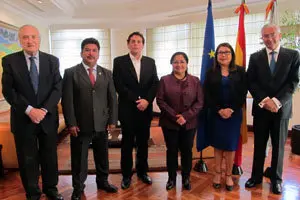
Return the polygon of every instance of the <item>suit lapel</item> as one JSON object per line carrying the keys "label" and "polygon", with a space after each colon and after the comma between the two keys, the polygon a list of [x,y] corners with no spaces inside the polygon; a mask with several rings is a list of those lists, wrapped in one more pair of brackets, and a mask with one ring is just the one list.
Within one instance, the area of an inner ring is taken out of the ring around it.
{"label": "suit lapel", "polygon": [[47,80],[47,76],[49,72],[50,68],[49,67],[49,62],[47,61],[47,57],[41,52],[39,52],[39,67],[38,65],[39,73],[39,77],[38,94],[41,88],[45,88],[43,86],[45,85]]}
{"label": "suit lapel", "polygon": [[264,68],[260,70],[265,70],[262,73],[268,76],[271,76],[272,78],[272,75],[269,65],[268,57],[266,49],[265,48],[261,50],[261,56],[259,60],[260,60],[262,64],[261,63],[261,67]]}
{"label": "suit lapel", "polygon": [[77,66],[77,70],[76,70],[80,78],[87,84],[91,87],[92,87],[92,85],[88,75],[87,72],[82,64],[80,64]]}
{"label": "suit lapel", "polygon": [[140,77],[140,83],[142,83],[145,79],[146,74],[147,76],[147,66],[146,68],[147,63],[146,63],[144,58],[142,55],[141,62]]}
{"label": "suit lapel", "polygon": [[102,68],[98,65],[97,66],[97,73],[96,76],[97,74],[96,80],[94,88],[95,86],[95,88],[100,86],[104,80],[104,76]]}
{"label": "suit lapel", "polygon": [[24,81],[23,82],[24,84],[28,84],[28,88],[32,88],[31,89],[34,94],[33,86],[32,85],[30,76],[29,71],[26,60],[25,56],[23,51],[20,51],[18,55],[18,58],[16,58],[20,61],[16,62],[21,64],[19,66],[20,70],[18,70],[18,71],[20,75]]}
{"label": "suit lapel", "polygon": [[286,59],[284,48],[280,47],[278,54],[277,60],[274,71],[274,76],[278,75],[276,74],[282,74],[278,72],[280,72],[281,71],[285,69],[281,67],[284,62],[283,63],[284,59],[285,57]]}
{"label": "suit lapel", "polygon": [[127,57],[127,62],[125,63],[129,63],[128,67],[129,67],[130,74],[134,77],[137,82],[138,82],[137,76],[134,66],[132,62],[129,54],[125,57]]}

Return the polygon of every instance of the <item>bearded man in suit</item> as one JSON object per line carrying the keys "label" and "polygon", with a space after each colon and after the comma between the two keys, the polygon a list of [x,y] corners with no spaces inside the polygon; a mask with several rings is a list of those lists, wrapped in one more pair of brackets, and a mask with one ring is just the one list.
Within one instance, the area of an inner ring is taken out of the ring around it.
{"label": "bearded man in suit", "polygon": [[24,25],[19,30],[18,34],[20,43],[23,50],[6,56],[2,60],[3,69],[2,82],[3,95],[11,107],[11,130],[14,135],[19,166],[22,183],[25,190],[27,199],[34,200],[40,199],[41,191],[38,184],[40,168],[41,170],[43,191],[49,199],[62,200],[63,198],[58,192],[56,186],[58,182],[57,147],[58,110],[57,105],[61,96],[61,78],[59,70],[59,60],[55,57],[39,50],[40,44],[40,35],[38,29],[31,25]]}
{"label": "bearded man in suit", "polygon": [[73,192],[71,200],[80,200],[85,187],[84,183],[87,178],[88,168],[88,149],[91,141],[93,150],[96,172],[96,178],[97,188],[110,193],[116,193],[118,188],[108,182],[109,165],[108,158],[108,134],[107,130],[113,130],[117,122],[117,98],[111,72],[97,64],[100,48],[99,42],[93,38],[87,38],[81,42],[81,51],[82,63],[65,70],[63,81],[63,85],[62,106],[66,124],[71,135],[71,159]]}
{"label": "bearded man in suit", "polygon": [[272,151],[271,172],[270,176],[272,192],[276,194],[282,193],[282,178],[284,151],[285,144],[288,133],[288,124],[292,114],[292,98],[299,81],[299,70],[300,60],[298,51],[285,48],[280,45],[281,34],[279,26],[272,24],[267,24],[263,26],[261,33],[263,41],[266,47],[259,51],[251,55],[247,72],[249,84],[249,90],[253,97],[253,105],[252,114],[254,118],[253,122],[254,134],[254,152],[251,178],[245,184],[246,188],[251,188],[262,182],[266,146],[270,134],[272,145]]}
{"label": "bearded man in suit", "polygon": [[136,158],[136,169],[138,177],[141,181],[147,184],[152,184],[151,178],[147,175],[148,167],[148,140],[150,136],[150,126],[152,118],[152,103],[156,94],[158,84],[158,80],[155,62],[152,58],[142,55],[142,51],[144,46],[145,40],[142,34],[138,32],[133,32],[128,37],[127,42],[127,46],[129,50],[129,54],[124,55],[114,59],[113,70],[113,78],[118,95],[119,109],[119,119],[121,123],[122,132],[121,153],[121,168],[123,177],[121,185],[122,189],[126,189],[130,187],[131,181],[133,160],[132,155],[133,148],[135,142],[137,151]]}

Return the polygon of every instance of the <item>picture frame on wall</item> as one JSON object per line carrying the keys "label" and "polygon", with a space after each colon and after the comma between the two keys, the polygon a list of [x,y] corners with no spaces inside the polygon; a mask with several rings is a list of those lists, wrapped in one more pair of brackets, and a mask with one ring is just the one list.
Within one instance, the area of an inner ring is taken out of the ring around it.
{"label": "picture frame on wall", "polygon": [[[7,55],[21,50],[21,47],[18,40],[18,27],[14,26],[2,21],[0,21],[0,80],[2,80],[2,74],[3,70],[2,65],[2,58]],[[0,84],[0,113],[3,112],[8,111],[10,107],[8,103],[5,100],[2,93],[2,84]]]}

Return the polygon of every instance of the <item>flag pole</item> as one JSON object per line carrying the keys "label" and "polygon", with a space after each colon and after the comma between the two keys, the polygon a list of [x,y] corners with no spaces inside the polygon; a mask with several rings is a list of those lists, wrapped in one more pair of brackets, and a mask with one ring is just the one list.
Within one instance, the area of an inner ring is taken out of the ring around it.
{"label": "flag pole", "polygon": [[[202,85],[203,85],[205,78],[206,73],[209,68],[212,67],[214,59],[215,51],[214,25],[213,21],[212,4],[211,0],[208,0],[208,2],[206,24],[204,39],[204,45],[202,59],[202,63],[200,75],[200,81]],[[207,113],[207,109],[205,107],[199,114],[198,119],[197,142],[197,149],[200,153],[200,160],[195,164],[194,169],[195,171],[202,172],[207,172],[208,170],[207,166],[203,159],[203,149],[210,145],[210,137],[208,131]]]}

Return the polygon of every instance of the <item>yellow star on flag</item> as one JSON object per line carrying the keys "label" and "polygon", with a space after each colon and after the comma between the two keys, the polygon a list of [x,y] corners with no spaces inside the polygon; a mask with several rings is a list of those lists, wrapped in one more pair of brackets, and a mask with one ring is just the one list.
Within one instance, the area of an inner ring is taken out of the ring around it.
{"label": "yellow star on flag", "polygon": [[208,54],[210,57],[211,58],[215,57],[215,53],[211,48],[211,50]]}

